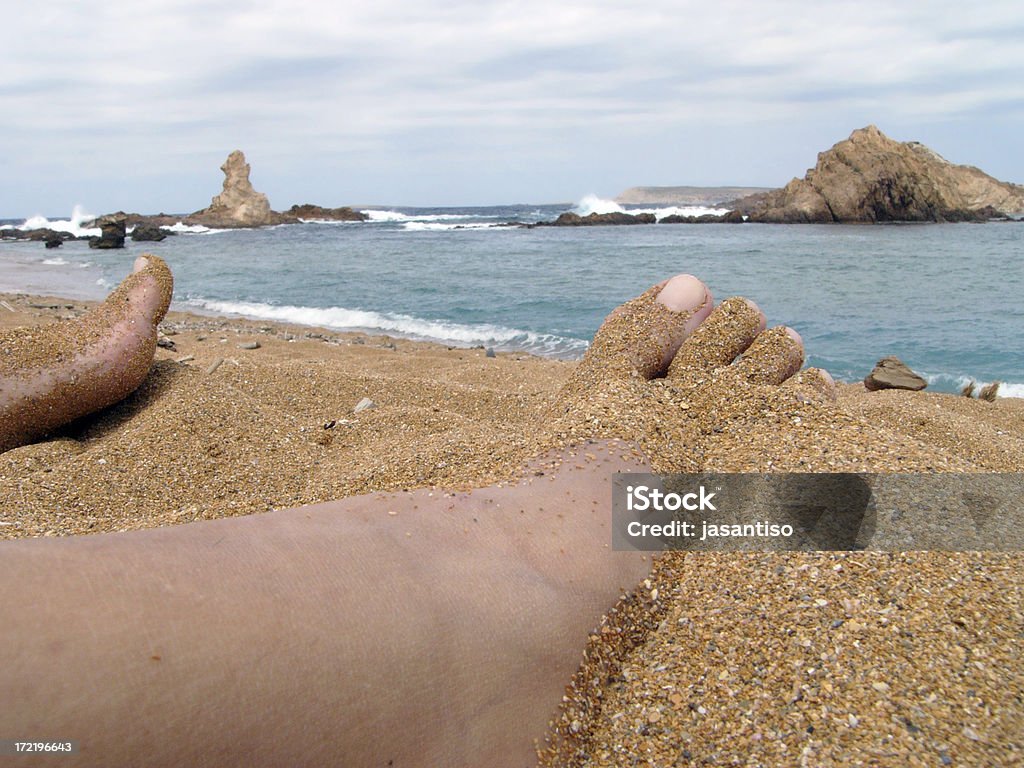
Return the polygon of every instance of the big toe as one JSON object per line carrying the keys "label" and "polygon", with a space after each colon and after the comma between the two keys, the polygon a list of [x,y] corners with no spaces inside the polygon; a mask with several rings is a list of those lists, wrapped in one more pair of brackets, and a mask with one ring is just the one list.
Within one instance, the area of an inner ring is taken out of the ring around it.
{"label": "big toe", "polygon": [[638,297],[620,306],[607,316],[580,366],[581,375],[602,375],[637,376],[648,379],[663,375],[685,339],[708,317],[712,309],[712,297],[705,284],[692,275],[680,274],[654,286]]}
{"label": "big toe", "polygon": [[135,320],[156,325],[164,318],[169,307],[173,290],[173,276],[166,262],[160,257],[147,253],[138,257],[133,264],[133,271],[108,298],[105,303],[121,307],[127,305]]}

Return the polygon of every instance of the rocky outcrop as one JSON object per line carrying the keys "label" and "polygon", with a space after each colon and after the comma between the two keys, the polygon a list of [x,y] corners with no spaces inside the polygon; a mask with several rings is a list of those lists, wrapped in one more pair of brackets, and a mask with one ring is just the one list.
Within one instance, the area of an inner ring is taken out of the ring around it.
{"label": "rocky outcrop", "polygon": [[97,218],[94,223],[93,227],[99,227],[102,235],[88,239],[89,247],[99,249],[115,249],[124,247],[126,234],[126,216],[122,211]]}
{"label": "rocky outcrop", "polygon": [[598,213],[592,213],[586,216],[582,216],[574,212],[566,212],[559,215],[555,221],[541,222],[535,226],[557,226],[561,227],[619,225],[654,224],[657,220],[655,215],[650,213],[630,214],[620,212]]}
{"label": "rocky outcrop", "polygon": [[918,142],[896,142],[871,125],[853,132],[848,139],[819,154],[817,164],[801,179],[794,179],[782,189],[735,201],[735,208],[748,214],[751,221],[792,223],[981,221],[1007,214],[1024,212],[1024,187],[999,181],[973,167],[953,164]]}
{"label": "rocky outcrop", "polygon": [[213,198],[209,207],[192,214],[185,219],[186,223],[197,224],[214,228],[242,228],[257,227],[298,221],[295,217],[273,211],[266,195],[256,191],[250,181],[250,167],[241,151],[235,149],[220,168],[225,174],[222,192]]}
{"label": "rocky outcrop", "polygon": [[334,221],[365,221],[370,218],[365,214],[349,207],[327,208],[311,204],[304,204],[300,205],[293,205],[286,213],[298,219],[307,220]]}
{"label": "rocky outcrop", "polygon": [[175,234],[164,229],[159,226],[147,223],[140,223],[135,226],[131,234],[132,241],[147,241],[158,242],[164,240],[168,235]]}
{"label": "rocky outcrop", "polygon": [[743,223],[745,220],[743,214],[735,210],[720,215],[714,214],[704,214],[697,216],[686,216],[678,214],[672,214],[664,217],[658,220],[658,224],[694,224],[717,223]]}
{"label": "rocky outcrop", "polygon": [[896,356],[887,356],[877,362],[873,370],[864,380],[865,388],[870,391],[875,391],[883,389],[901,389],[915,391],[922,390],[927,386],[927,382],[913,371]]}

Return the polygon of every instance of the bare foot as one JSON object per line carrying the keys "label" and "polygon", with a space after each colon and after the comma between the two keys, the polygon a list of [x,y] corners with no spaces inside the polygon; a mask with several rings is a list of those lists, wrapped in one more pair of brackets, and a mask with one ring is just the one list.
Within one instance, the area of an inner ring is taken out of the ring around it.
{"label": "bare foot", "polygon": [[173,283],[170,271],[162,259],[148,254],[136,259],[133,271],[101,305],[79,319],[0,334],[0,452],[31,441],[69,422],[117,402],[136,389],[146,377],[153,360],[158,324],[165,315],[170,301]]}
{"label": "bare foot", "polygon": [[611,313],[543,424],[555,440],[574,442],[595,437],[615,437],[634,442],[660,472],[707,470],[705,459],[723,425],[731,419],[748,419],[780,410],[789,403],[821,403],[835,398],[835,381],[821,369],[800,370],[803,360],[803,341],[794,330],[782,326],[766,329],[765,316],[753,301],[731,297],[712,310],[712,297],[700,280],[681,274],[657,286]]}

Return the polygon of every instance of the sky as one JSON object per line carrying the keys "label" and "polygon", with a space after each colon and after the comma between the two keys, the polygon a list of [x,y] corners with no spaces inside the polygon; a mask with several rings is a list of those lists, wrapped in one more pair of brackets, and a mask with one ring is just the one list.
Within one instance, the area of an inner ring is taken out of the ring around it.
{"label": "sky", "polygon": [[895,139],[922,141],[953,162],[975,165],[1002,180],[1024,183],[1024,2],[995,0],[971,7],[959,2],[690,0],[513,2],[293,0],[48,0],[39,4],[3,0],[5,22],[0,64],[0,218],[67,215],[76,203],[89,211],[188,212],[204,208],[222,186],[221,164],[232,149],[242,149],[252,167],[251,180],[278,211],[306,201],[322,205],[470,205],[571,202],[590,194],[611,198],[630,186],[685,185],[780,186],[815,164],[816,155],[870,122]]}

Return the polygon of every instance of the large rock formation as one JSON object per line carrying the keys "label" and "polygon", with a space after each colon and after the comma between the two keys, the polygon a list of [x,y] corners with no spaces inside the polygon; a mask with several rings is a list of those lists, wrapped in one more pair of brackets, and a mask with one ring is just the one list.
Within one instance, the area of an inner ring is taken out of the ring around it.
{"label": "large rock formation", "polygon": [[225,175],[222,192],[213,198],[209,207],[194,213],[186,218],[187,223],[217,228],[243,228],[295,222],[295,217],[275,212],[271,209],[267,196],[254,190],[249,178],[250,168],[241,150],[234,150],[221,167]]}
{"label": "large rock formation", "polygon": [[953,164],[918,142],[897,142],[884,135],[877,127],[871,125],[853,132],[848,139],[819,154],[817,164],[801,179],[794,179],[782,189],[742,199],[734,203],[737,209],[749,214],[751,221],[792,223],[815,222],[958,221],[983,220],[999,215],[1024,212],[1024,187],[999,181],[974,167]]}

